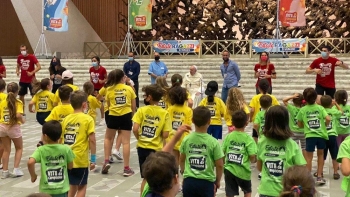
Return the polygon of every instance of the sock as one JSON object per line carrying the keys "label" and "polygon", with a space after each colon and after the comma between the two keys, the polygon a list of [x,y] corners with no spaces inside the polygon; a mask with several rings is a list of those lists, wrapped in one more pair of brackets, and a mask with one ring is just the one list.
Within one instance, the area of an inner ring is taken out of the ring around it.
{"label": "sock", "polygon": [[130,169],[129,166],[125,166],[124,169],[129,170]]}
{"label": "sock", "polygon": [[105,164],[109,164],[109,159],[107,159],[106,161],[105,159]]}

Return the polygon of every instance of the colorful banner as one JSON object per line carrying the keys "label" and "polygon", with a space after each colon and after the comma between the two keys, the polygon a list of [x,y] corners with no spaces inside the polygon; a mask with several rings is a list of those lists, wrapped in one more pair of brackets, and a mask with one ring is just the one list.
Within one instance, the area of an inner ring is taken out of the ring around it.
{"label": "colorful banner", "polygon": [[44,2],[44,30],[51,31],[59,32],[63,32],[68,31],[68,0],[43,0]]}
{"label": "colorful banner", "polygon": [[154,51],[160,53],[198,53],[200,50],[200,42],[197,40],[170,40],[166,41],[153,41],[153,43],[152,43]]}
{"label": "colorful banner", "polygon": [[152,29],[152,0],[127,0],[130,1],[130,13],[129,11],[130,17],[130,25],[131,25],[133,29],[140,30],[147,30]]}
{"label": "colorful banner", "polygon": [[262,52],[304,52],[306,48],[306,39],[302,38],[300,39],[285,39],[281,40],[271,39],[253,39],[252,42],[252,48],[253,52],[259,53]]}
{"label": "colorful banner", "polygon": [[279,19],[283,27],[284,26],[292,26],[297,27],[306,26],[306,21],[305,12],[306,8],[305,4],[305,0],[280,0],[280,2]]}

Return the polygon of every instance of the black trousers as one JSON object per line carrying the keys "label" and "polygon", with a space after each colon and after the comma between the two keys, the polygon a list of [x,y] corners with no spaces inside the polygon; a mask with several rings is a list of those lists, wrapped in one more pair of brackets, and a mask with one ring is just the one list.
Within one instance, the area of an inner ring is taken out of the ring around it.
{"label": "black trousers", "polygon": [[134,87],[137,98],[136,96],[136,107],[139,108],[139,94],[138,96],[139,90],[139,82],[138,81],[134,81]]}

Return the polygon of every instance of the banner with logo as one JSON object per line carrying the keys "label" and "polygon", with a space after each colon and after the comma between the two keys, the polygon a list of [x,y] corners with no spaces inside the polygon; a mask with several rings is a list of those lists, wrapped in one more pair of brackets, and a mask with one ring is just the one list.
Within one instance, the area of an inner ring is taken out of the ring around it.
{"label": "banner with logo", "polygon": [[153,43],[152,43],[154,51],[160,53],[198,53],[200,50],[200,44],[199,40],[169,40],[165,41],[153,41]]}
{"label": "banner with logo", "polygon": [[133,29],[140,30],[147,30],[152,29],[152,0],[131,0],[133,1],[128,0],[130,3],[130,13],[129,11],[130,17],[130,25],[131,25]]}
{"label": "banner with logo", "polygon": [[280,0],[279,14],[279,18],[281,22],[282,26],[292,26],[297,27],[306,26],[306,22],[305,11],[306,11],[305,0]]}
{"label": "banner with logo", "polygon": [[43,0],[44,2],[44,30],[51,31],[59,32],[63,32],[68,31],[68,0]]}
{"label": "banner with logo", "polygon": [[253,52],[259,53],[262,52],[304,52],[306,48],[306,39],[302,38],[300,39],[285,39],[281,40],[271,39],[253,39],[252,42],[252,48]]}

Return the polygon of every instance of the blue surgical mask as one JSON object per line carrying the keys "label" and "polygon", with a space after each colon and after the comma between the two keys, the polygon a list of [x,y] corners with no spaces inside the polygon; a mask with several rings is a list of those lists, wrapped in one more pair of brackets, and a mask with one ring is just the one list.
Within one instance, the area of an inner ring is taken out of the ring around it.
{"label": "blue surgical mask", "polygon": [[133,61],[135,59],[132,57],[128,57],[129,62],[130,61]]}
{"label": "blue surgical mask", "polygon": [[322,58],[327,58],[328,54],[327,52],[322,51],[321,54]]}
{"label": "blue surgical mask", "polygon": [[95,67],[99,66],[98,65],[98,62],[92,62],[92,66]]}

